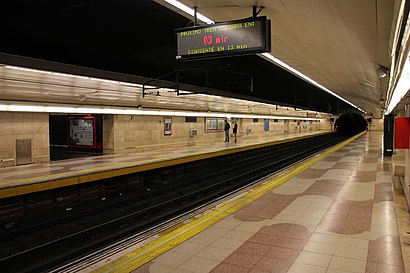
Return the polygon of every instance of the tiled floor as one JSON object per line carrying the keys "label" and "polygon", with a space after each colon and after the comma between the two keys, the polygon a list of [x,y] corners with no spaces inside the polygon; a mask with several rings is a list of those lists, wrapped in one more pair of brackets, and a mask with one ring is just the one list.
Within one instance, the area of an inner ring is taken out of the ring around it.
{"label": "tiled floor", "polygon": [[233,214],[134,271],[134,273],[247,273],[341,273],[345,272],[370,273],[398,273],[405,272],[393,198],[391,174],[389,170],[389,160],[381,155],[381,133],[372,132],[364,135],[305,171]]}
{"label": "tiled floor", "polygon": [[69,177],[73,177],[90,173],[103,171],[107,171],[158,162],[190,156],[210,153],[247,146],[255,145],[263,143],[322,133],[327,131],[312,131],[310,132],[304,132],[300,133],[279,135],[267,137],[256,137],[240,138],[237,143],[224,143],[221,138],[221,143],[211,143],[201,144],[189,143],[186,147],[169,148],[165,147],[162,149],[153,150],[131,154],[125,154],[107,155],[64,160],[40,164],[25,165],[21,166],[1,168],[0,175],[0,188],[6,188],[56,179],[63,179]]}

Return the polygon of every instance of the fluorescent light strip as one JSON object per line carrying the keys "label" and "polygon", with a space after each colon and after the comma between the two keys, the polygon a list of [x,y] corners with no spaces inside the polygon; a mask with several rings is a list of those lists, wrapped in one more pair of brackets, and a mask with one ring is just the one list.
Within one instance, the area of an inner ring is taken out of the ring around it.
{"label": "fluorescent light strip", "polygon": [[[177,8],[194,17],[194,13],[195,13],[194,9],[191,8],[185,5],[178,1],[174,0],[163,0],[166,2]],[[213,21],[207,17],[197,12],[197,19],[208,24],[212,24],[215,22]]]}
{"label": "fluorescent light strip", "polygon": [[314,85],[327,92],[341,100],[345,102],[362,112],[365,113],[365,111],[333,92],[318,83],[300,72],[282,61],[275,57],[269,53],[264,53],[260,54],[270,61],[284,68],[295,75],[300,77],[306,81]]}
{"label": "fluorescent light strip", "polygon": [[83,79],[87,80],[91,79],[88,77],[82,76],[70,74],[55,72],[48,71],[35,69],[28,68],[15,66],[10,65],[6,65],[3,67],[10,69],[25,71],[46,74],[61,76],[75,78]]}
{"label": "fluorescent light strip", "polygon": [[406,63],[405,63],[401,72],[400,77],[396,85],[391,99],[387,108],[387,110],[385,114],[391,113],[397,105],[408,92],[410,89],[410,63],[409,59],[410,55],[406,58]]}
{"label": "fluorescent light strip", "polygon": [[280,116],[258,115],[253,115],[229,113],[198,112],[177,111],[157,110],[147,110],[119,108],[99,108],[77,107],[62,107],[50,106],[28,105],[12,105],[0,104],[0,111],[23,112],[33,112],[56,113],[86,114],[114,114],[127,115],[170,116],[193,117],[214,117],[229,118],[233,117],[238,118],[253,118],[270,119],[303,120],[321,120],[321,118],[316,118],[292,116]]}
{"label": "fluorescent light strip", "polygon": [[[387,108],[384,114],[386,115],[393,112],[394,109],[397,105],[407,93],[410,88],[410,82],[409,84],[410,76],[410,62],[409,60],[410,56],[409,51],[401,51],[399,56],[396,56],[398,61],[397,68],[401,67],[401,63],[404,61],[405,62],[401,71],[396,70],[396,75],[390,77],[389,82],[389,88],[386,99],[390,98]],[[400,45],[404,48],[408,45],[409,38],[410,18],[408,18],[406,23],[405,30],[402,40],[400,41]],[[396,30],[394,48],[398,46],[399,41],[396,41],[397,37],[397,28]],[[403,11],[401,9],[398,19],[402,20]],[[400,26],[404,23],[402,21],[399,23],[397,23],[396,27]],[[402,9],[405,1],[402,1]],[[396,84],[392,85],[394,81]],[[407,53],[406,57],[403,56]],[[393,62],[392,65],[393,68]]]}
{"label": "fluorescent light strip", "polygon": [[[28,68],[15,66],[7,65],[3,67],[10,69],[39,73],[53,75],[66,77],[82,79],[87,80],[91,80],[108,83],[118,85],[118,84],[131,87],[142,87],[142,85],[133,83],[124,82],[105,79],[83,76],[76,75],[72,74],[56,72]],[[154,86],[145,86],[148,88],[154,88]]]}
{"label": "fluorescent light strip", "polygon": [[[391,59],[390,75],[395,75],[395,70],[401,66],[396,66],[396,59],[402,57],[402,51],[397,57],[395,53],[397,49],[398,44],[399,32],[401,27],[404,22],[403,21],[404,9],[406,1],[407,0],[401,0],[399,11],[396,22],[395,29],[391,51],[390,53]],[[386,96],[387,101],[390,97],[391,99],[391,92],[393,91],[392,87],[394,78],[396,77],[390,76],[388,85],[389,87]]]}

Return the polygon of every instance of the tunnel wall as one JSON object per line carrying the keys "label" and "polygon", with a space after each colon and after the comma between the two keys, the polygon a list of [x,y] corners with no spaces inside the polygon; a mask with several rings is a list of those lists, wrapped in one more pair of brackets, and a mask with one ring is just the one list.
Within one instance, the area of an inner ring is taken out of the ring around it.
{"label": "tunnel wall", "polygon": [[368,123],[364,117],[360,115],[353,113],[347,113],[340,116],[339,117],[335,122],[335,129],[340,133],[344,135],[354,135],[363,131],[368,130]]}

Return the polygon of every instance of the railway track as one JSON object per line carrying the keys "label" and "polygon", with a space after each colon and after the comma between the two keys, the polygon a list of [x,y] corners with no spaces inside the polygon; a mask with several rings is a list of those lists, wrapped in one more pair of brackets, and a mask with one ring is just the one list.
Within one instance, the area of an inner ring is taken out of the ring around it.
{"label": "railway track", "polygon": [[[335,134],[331,134],[282,144],[174,166],[141,173],[136,176],[118,178],[121,183],[111,180],[85,186],[84,189],[64,189],[64,196],[76,195],[76,198],[67,198],[61,203],[55,202],[56,196],[60,196],[62,192],[30,196],[35,200],[21,201],[17,204],[43,204],[38,206],[22,208],[15,204],[10,211],[10,201],[6,200],[0,206],[0,222],[2,226],[0,233],[0,264],[1,272],[42,272],[51,270],[73,260],[131,236],[183,213],[204,205],[266,176],[338,143],[347,138]],[[107,191],[100,192],[102,184]],[[78,191],[88,193],[78,195]]]}

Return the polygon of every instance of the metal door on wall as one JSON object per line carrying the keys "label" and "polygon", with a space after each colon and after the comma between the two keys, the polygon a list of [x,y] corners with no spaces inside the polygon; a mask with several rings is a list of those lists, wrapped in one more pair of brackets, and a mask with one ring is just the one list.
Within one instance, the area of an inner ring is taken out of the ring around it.
{"label": "metal door on wall", "polygon": [[290,131],[289,124],[289,120],[284,120],[284,133],[286,133]]}
{"label": "metal door on wall", "polygon": [[32,162],[32,154],[31,139],[17,139],[16,142],[16,165],[31,164]]}

